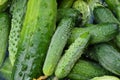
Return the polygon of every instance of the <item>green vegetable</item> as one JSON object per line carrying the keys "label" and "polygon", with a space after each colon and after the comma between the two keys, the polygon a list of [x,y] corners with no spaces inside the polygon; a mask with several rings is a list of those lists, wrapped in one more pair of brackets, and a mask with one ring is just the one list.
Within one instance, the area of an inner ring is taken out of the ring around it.
{"label": "green vegetable", "polygon": [[79,23],[81,20],[81,16],[79,11],[75,9],[70,8],[68,9],[58,9],[57,14],[57,22],[58,22],[62,21],[60,20],[66,17],[73,17],[71,18],[75,19],[76,23]]}
{"label": "green vegetable", "polygon": [[106,69],[115,74],[120,76],[120,67],[119,69],[120,65],[119,62],[120,64],[120,53],[112,46],[108,44],[100,44],[98,45],[97,45],[94,47],[95,53],[92,54],[95,54],[97,58],[99,63]]}
{"label": "green vegetable", "polygon": [[72,7],[72,5],[75,0],[62,0],[59,6],[59,8],[68,8]]}
{"label": "green vegetable", "polygon": [[0,13],[0,66],[1,66],[4,60],[6,53],[8,41],[9,32],[10,28],[10,18],[8,14],[6,13]]}
{"label": "green vegetable", "polygon": [[85,1],[81,0],[76,0],[73,5],[73,9],[74,8],[80,11],[82,15],[82,21],[81,25],[87,24],[88,23],[92,23],[91,20],[91,14],[90,9],[88,5]]}
{"label": "green vegetable", "polygon": [[96,21],[98,23],[115,23],[120,24],[119,22],[112,13],[109,9],[101,6],[97,7],[94,9],[95,22]]}
{"label": "green vegetable", "polygon": [[52,35],[55,30],[56,20],[57,7],[56,0],[29,0],[28,2],[27,9],[23,26],[21,33],[20,40],[18,44],[18,49],[16,57],[16,60],[13,69],[12,76],[12,80],[32,80],[34,78],[38,78],[41,74],[42,76],[42,68],[47,51]]}
{"label": "green vegetable", "polygon": [[120,80],[120,79],[114,76],[104,76],[100,77],[96,77],[92,79],[89,80]]}
{"label": "green vegetable", "polygon": [[0,72],[5,79],[6,80],[10,80],[12,72],[12,66],[10,61],[9,58],[7,58],[4,63],[1,69],[0,68]]}
{"label": "green vegetable", "polygon": [[68,78],[72,79],[73,80],[88,80],[92,78],[97,76],[101,76],[110,74],[110,72],[106,70],[98,64],[94,62],[86,60],[79,60],[75,65],[72,70],[68,76]]}
{"label": "green vegetable", "polygon": [[85,49],[88,43],[90,36],[88,32],[83,33],[82,35],[79,35],[81,36],[77,38],[74,43],[70,45],[69,49],[67,50],[60,60],[58,64],[55,72],[55,76],[58,78],[63,78],[67,76],[70,72],[73,67],[78,59],[80,58],[83,53],[83,52]]}
{"label": "green vegetable", "polygon": [[59,60],[61,56],[63,50],[65,46],[65,44],[66,44],[71,32],[72,27],[73,29],[74,24],[74,20],[71,18],[63,18],[59,24],[57,29],[53,36],[48,50],[45,62],[43,67],[43,71],[46,76],[48,76],[52,75]]}
{"label": "green vegetable", "polygon": [[0,12],[1,12],[5,11],[8,6],[9,0],[0,0]]}
{"label": "green vegetable", "polygon": [[14,62],[16,58],[15,56],[17,52],[18,47],[16,46],[18,46],[18,42],[20,37],[20,33],[22,28],[24,17],[26,10],[27,4],[27,0],[13,0],[11,7],[12,21],[11,25],[11,29],[9,39],[9,55],[11,56],[9,56],[12,66],[14,65]]}
{"label": "green vegetable", "polygon": [[81,34],[85,32],[89,32],[91,35],[90,44],[93,44],[102,42],[106,42],[112,39],[117,35],[118,31],[118,25],[113,23],[104,23],[102,24],[95,24],[97,25],[90,24],[85,26],[87,27],[83,28],[74,28],[72,31],[71,37],[69,38],[68,43],[70,44],[75,41],[75,39],[81,35]]}

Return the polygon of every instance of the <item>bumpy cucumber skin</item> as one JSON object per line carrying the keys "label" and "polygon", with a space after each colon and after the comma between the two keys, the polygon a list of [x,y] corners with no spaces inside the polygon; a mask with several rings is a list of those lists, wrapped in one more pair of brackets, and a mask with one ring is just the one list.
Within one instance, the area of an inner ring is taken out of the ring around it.
{"label": "bumpy cucumber skin", "polygon": [[120,24],[119,22],[112,13],[109,9],[101,6],[97,7],[96,7],[93,12],[95,17],[95,21],[98,23],[115,23]]}
{"label": "bumpy cucumber skin", "polygon": [[86,60],[79,60],[75,65],[72,70],[68,76],[68,78],[72,79],[73,80],[88,80],[92,78],[97,76],[101,76],[110,74],[110,72],[106,70],[98,64],[97,63]]}
{"label": "bumpy cucumber skin", "polygon": [[55,76],[59,78],[63,78],[67,76],[70,72],[76,62],[80,57],[87,45],[89,40],[90,36],[88,32],[86,32],[81,35],[81,36],[77,38],[73,44],[71,44],[69,48],[62,57],[59,62],[56,68],[55,72]]}
{"label": "bumpy cucumber skin", "polygon": [[9,37],[9,56],[12,66],[14,65],[14,62],[16,58],[15,57],[15,56],[17,52],[17,48],[19,47],[17,47],[20,36],[20,33],[22,28],[24,17],[26,10],[27,4],[27,0],[13,0],[11,7],[12,20],[11,25],[11,29]]}
{"label": "bumpy cucumber skin", "polygon": [[57,7],[56,0],[36,0],[29,0],[28,2],[27,9],[23,26],[21,33],[20,40],[18,44],[18,49],[16,57],[16,59],[13,70],[12,75],[12,80],[32,80],[34,78],[38,78],[42,73],[42,68],[47,51],[52,35],[55,30],[56,21]]}
{"label": "bumpy cucumber skin", "polygon": [[68,8],[72,7],[72,5],[75,0],[62,0],[59,6],[59,8]]}
{"label": "bumpy cucumber skin", "polygon": [[117,24],[111,23],[102,23],[104,24],[90,25],[85,25],[88,27],[82,28],[74,28],[72,31],[71,37],[69,38],[68,43],[69,44],[70,44],[75,41],[75,39],[81,35],[83,33],[88,31],[91,35],[90,44],[93,44],[102,42],[106,42],[112,39],[118,34],[118,29],[119,31],[118,27],[119,28]]}
{"label": "bumpy cucumber skin", "polygon": [[6,13],[0,13],[0,38],[1,36],[0,41],[0,66],[1,66],[4,60],[6,53],[8,41],[9,32],[10,28],[10,18],[8,14]]}
{"label": "bumpy cucumber skin", "polygon": [[104,68],[117,75],[120,76],[120,67],[119,69],[120,65],[119,62],[120,64],[120,53],[114,48],[110,45],[106,44],[100,44],[96,46],[95,46],[94,50],[95,48],[95,52],[97,56],[99,62]]}
{"label": "bumpy cucumber skin", "polygon": [[73,28],[74,24],[75,24],[73,19],[71,18],[66,18],[62,19],[58,26],[56,31],[53,36],[48,50],[45,62],[43,67],[43,71],[46,76],[48,76],[52,75],[54,71],[59,59],[60,59],[61,55],[66,43],[67,43],[67,41],[71,33],[71,29]]}

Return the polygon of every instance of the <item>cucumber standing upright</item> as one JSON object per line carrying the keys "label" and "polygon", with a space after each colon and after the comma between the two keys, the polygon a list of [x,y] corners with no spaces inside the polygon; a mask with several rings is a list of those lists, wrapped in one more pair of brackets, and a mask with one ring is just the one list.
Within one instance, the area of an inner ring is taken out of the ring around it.
{"label": "cucumber standing upright", "polygon": [[55,76],[58,78],[63,78],[67,76],[70,72],[76,62],[81,56],[83,53],[83,52],[88,44],[89,38],[90,38],[90,34],[87,32],[84,33],[77,38],[74,43],[71,44],[69,48],[61,58],[56,68],[55,72]]}
{"label": "cucumber standing upright", "polygon": [[15,56],[17,52],[17,48],[19,47],[17,47],[20,36],[20,33],[22,28],[24,17],[26,10],[27,4],[27,0],[13,0],[12,4],[10,9],[12,17],[11,26],[10,34],[9,39],[9,55],[10,61],[13,67],[15,59]]}
{"label": "cucumber standing upright", "polygon": [[16,60],[13,69],[12,76],[12,80],[32,80],[34,78],[38,78],[41,74],[42,76],[42,68],[43,64],[49,45],[52,35],[55,30],[56,24],[57,6],[56,0],[29,0],[27,5],[27,9],[24,22],[23,21],[23,25],[21,33],[20,40],[18,44],[18,52],[17,50]]}
{"label": "cucumber standing upright", "polygon": [[43,71],[45,75],[46,76],[48,76],[52,75],[59,60],[61,56],[61,55],[66,43],[67,43],[67,39],[68,39],[71,33],[71,29],[73,28],[74,24],[75,24],[73,19],[71,18],[63,18],[59,24],[56,31],[53,36],[48,50],[45,62],[43,67]]}
{"label": "cucumber standing upright", "polygon": [[0,66],[1,66],[4,60],[6,53],[8,42],[9,33],[10,27],[10,18],[8,14],[6,13],[0,13]]}

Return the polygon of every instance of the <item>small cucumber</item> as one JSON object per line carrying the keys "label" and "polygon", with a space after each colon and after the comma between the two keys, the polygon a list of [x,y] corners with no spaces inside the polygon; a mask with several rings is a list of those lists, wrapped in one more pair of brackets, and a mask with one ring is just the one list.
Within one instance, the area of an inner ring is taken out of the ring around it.
{"label": "small cucumber", "polygon": [[120,80],[120,79],[115,76],[109,76],[105,75],[107,76],[95,77],[89,80]]}
{"label": "small cucumber", "polygon": [[12,80],[33,80],[33,78],[37,78],[42,75],[42,69],[45,58],[49,45],[51,38],[55,30],[56,26],[56,21],[57,9],[57,5],[56,0],[28,0],[27,9],[25,17],[23,24],[22,30],[20,35],[20,39],[18,45],[18,49],[15,62],[12,73]]}
{"label": "small cucumber", "polygon": [[80,58],[83,53],[83,52],[85,49],[87,45],[90,38],[90,34],[87,32],[83,33],[82,35],[79,35],[81,36],[77,38],[74,43],[71,44],[69,48],[62,57],[59,62],[55,71],[55,76],[58,78],[63,78],[67,76],[70,72],[73,67],[78,59]]}
{"label": "small cucumber", "polygon": [[112,46],[108,44],[104,44],[106,43],[102,44],[101,44],[94,46],[95,53],[93,53],[97,55],[96,56],[98,60],[98,61],[104,68],[117,75],[120,76],[120,53]]}
{"label": "small cucumber", "polygon": [[17,45],[18,47],[18,42],[20,37],[20,33],[22,28],[24,17],[26,10],[27,4],[27,0],[13,0],[12,4],[10,8],[11,13],[12,15],[11,28],[9,38],[9,56],[12,66],[14,65],[14,62],[16,58],[15,56],[17,52],[17,47],[18,49]]}
{"label": "small cucumber", "polygon": [[100,65],[99,64],[92,61],[84,60],[79,60],[75,65],[68,76],[68,78],[72,79],[73,80],[88,80],[94,77],[99,76],[107,75],[112,74],[110,72],[106,70]]}
{"label": "small cucumber", "polygon": [[62,0],[59,6],[59,8],[71,8],[73,3],[75,0]]}
{"label": "small cucumber", "polygon": [[99,6],[95,8],[93,12],[94,12],[95,21],[98,23],[115,23],[120,24],[119,22],[113,14],[109,9],[101,6]]}
{"label": "small cucumber", "polygon": [[6,55],[7,46],[8,44],[8,40],[10,28],[10,18],[8,14],[6,13],[0,13],[0,66],[1,66],[3,62]]}
{"label": "small cucumber", "polygon": [[79,10],[82,15],[82,21],[81,25],[87,24],[88,23],[92,23],[92,18],[91,20],[92,17],[89,6],[84,0],[76,0],[73,5],[73,8]]}
{"label": "small cucumber", "polygon": [[102,42],[106,42],[112,39],[117,35],[118,31],[118,25],[113,23],[101,23],[103,24],[98,24],[94,25],[90,24],[91,25],[86,25],[86,27],[84,28],[74,28],[72,31],[71,37],[69,38],[68,43],[69,44],[70,44],[75,41],[75,39],[81,35],[83,33],[87,31],[91,34],[90,44],[93,44]]}
{"label": "small cucumber", "polygon": [[71,18],[63,18],[59,24],[56,31],[53,36],[48,50],[45,62],[44,61],[43,71],[45,75],[45,76],[49,76],[52,75],[59,60],[61,56],[61,55],[66,43],[67,43],[67,41],[71,33],[71,29],[73,28],[74,24],[75,24],[73,19]]}

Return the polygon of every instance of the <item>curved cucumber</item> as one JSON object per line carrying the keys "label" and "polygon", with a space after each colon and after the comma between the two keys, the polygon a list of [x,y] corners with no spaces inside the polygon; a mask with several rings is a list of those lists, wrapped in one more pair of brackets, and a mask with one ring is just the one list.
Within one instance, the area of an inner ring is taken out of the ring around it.
{"label": "curved cucumber", "polygon": [[12,21],[11,25],[11,29],[9,37],[9,56],[12,66],[14,65],[14,62],[16,58],[15,57],[15,56],[17,52],[17,48],[19,47],[17,47],[20,36],[20,33],[22,28],[24,17],[26,10],[27,4],[27,0],[13,0],[11,7]]}
{"label": "curved cucumber", "polygon": [[91,25],[86,25],[86,27],[84,28],[74,28],[72,31],[71,37],[69,38],[68,43],[70,44],[75,41],[75,39],[81,35],[83,33],[88,31],[91,35],[90,44],[93,44],[102,42],[106,42],[112,39],[116,36],[119,31],[118,30],[118,25],[113,23],[104,23],[102,24],[93,25],[89,24]]}
{"label": "curved cucumber", "polygon": [[109,75],[110,73],[110,72],[106,70],[102,67],[100,67],[102,66],[94,62],[86,60],[79,60],[75,65],[68,76],[68,78],[69,78],[73,80],[88,80],[94,77],[98,76]]}
{"label": "curved cucumber", "polygon": [[10,18],[8,14],[4,13],[0,13],[0,66],[1,66],[4,60],[6,53],[8,42],[9,33],[10,27]]}
{"label": "curved cucumber", "polygon": [[23,21],[23,25],[21,33],[20,40],[18,44],[18,52],[17,50],[16,60],[13,69],[12,76],[12,80],[32,80],[34,78],[38,78],[41,74],[42,76],[42,68],[47,51],[52,35],[55,30],[56,21],[57,7],[56,0],[29,0],[27,5],[27,9],[24,22]]}
{"label": "curved cucumber", "polygon": [[76,62],[81,56],[83,53],[83,52],[85,49],[88,43],[90,36],[88,32],[86,32],[84,33],[77,38],[74,43],[71,44],[69,48],[65,53],[60,60],[58,64],[55,72],[55,76],[59,78],[63,78],[67,76],[70,72]]}
{"label": "curved cucumber", "polygon": [[67,43],[67,41],[71,33],[71,30],[75,23],[74,22],[72,18],[66,18],[62,19],[58,26],[56,31],[53,36],[48,50],[45,62],[44,61],[43,71],[46,76],[48,76],[52,75],[54,71],[59,59],[60,59],[61,55],[66,43]]}

